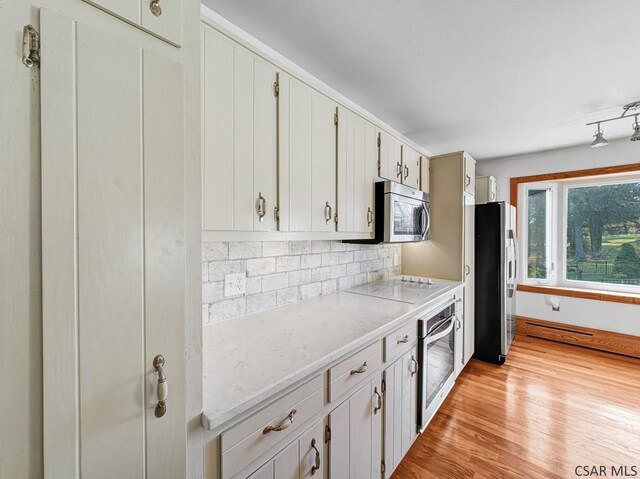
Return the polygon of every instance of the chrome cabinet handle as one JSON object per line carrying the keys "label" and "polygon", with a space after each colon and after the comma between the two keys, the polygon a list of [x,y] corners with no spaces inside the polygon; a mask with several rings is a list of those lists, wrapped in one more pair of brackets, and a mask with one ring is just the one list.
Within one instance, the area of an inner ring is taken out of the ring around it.
{"label": "chrome cabinet handle", "polygon": [[401,177],[402,175],[402,166],[401,162],[397,162],[396,167],[396,175],[397,177]]}
{"label": "chrome cabinet handle", "polygon": [[373,411],[376,415],[378,411],[382,409],[382,397],[378,391],[377,392],[377,388],[378,387],[374,388],[374,396],[375,396],[377,400]]}
{"label": "chrome cabinet handle", "polygon": [[412,355],[409,369],[412,377],[419,371],[419,365],[415,358]]}
{"label": "chrome cabinet handle", "polygon": [[163,368],[166,359],[161,355],[156,355],[153,361],[153,365],[158,374],[158,379],[156,391],[157,400],[158,402],[155,409],[155,416],[159,418],[163,417],[167,410],[168,388],[167,378],[164,373]]}
{"label": "chrome cabinet handle", "polygon": [[332,217],[332,209],[328,201],[327,201],[325,205],[325,216],[326,224],[328,224]]}
{"label": "chrome cabinet handle", "polygon": [[373,222],[373,212],[369,206],[367,209],[367,225],[370,227]]}
{"label": "chrome cabinet handle", "polygon": [[359,374],[361,374],[367,371],[368,368],[366,360],[359,368],[354,369],[350,371],[350,375]]}
{"label": "chrome cabinet handle", "polygon": [[466,275],[467,277],[470,273],[470,267],[469,265],[465,265],[465,269]]}
{"label": "chrome cabinet handle", "polygon": [[316,445],[316,441],[314,437],[311,443],[311,448],[313,448],[315,452],[314,464],[313,465],[311,471],[311,475],[313,475],[320,469],[321,465],[321,458],[320,453]]}
{"label": "chrome cabinet handle", "polygon": [[406,335],[402,338],[397,340],[397,344],[403,344],[408,342],[410,338],[408,337],[410,336]]}
{"label": "chrome cabinet handle", "polygon": [[263,196],[261,192],[259,192],[259,194],[256,207],[257,214],[260,222],[263,222],[266,214],[266,210],[267,206],[265,197]]}
{"label": "chrome cabinet handle", "polygon": [[162,8],[160,5],[160,0],[152,0],[149,5],[151,13],[155,16],[158,17],[162,14]]}
{"label": "chrome cabinet handle", "polygon": [[409,174],[409,170],[407,166],[405,164],[404,169],[404,179],[406,180],[408,178]]}
{"label": "chrome cabinet handle", "polygon": [[465,186],[470,186],[471,182],[471,177],[467,174],[465,175],[466,179]]}
{"label": "chrome cabinet handle", "polygon": [[457,316],[456,317],[456,331],[459,330],[460,330],[461,326],[461,322]]}
{"label": "chrome cabinet handle", "polygon": [[294,409],[281,421],[275,426],[269,426],[265,427],[263,431],[263,436],[271,432],[277,432],[282,431],[286,429],[293,424],[293,419],[298,410]]}

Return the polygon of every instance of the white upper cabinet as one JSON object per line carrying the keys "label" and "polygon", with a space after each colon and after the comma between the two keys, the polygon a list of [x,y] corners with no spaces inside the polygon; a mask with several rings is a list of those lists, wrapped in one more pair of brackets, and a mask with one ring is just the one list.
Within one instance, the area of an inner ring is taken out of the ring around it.
{"label": "white upper cabinet", "polygon": [[471,195],[475,195],[475,161],[468,153],[464,152],[462,153],[463,157],[464,179],[464,192]]}
{"label": "white upper cabinet", "polygon": [[420,159],[420,172],[421,176],[420,183],[420,189],[425,192],[429,194],[430,189],[429,189],[430,175],[430,160],[427,156],[421,155]]}
{"label": "white upper cabinet", "polygon": [[496,178],[492,176],[480,176],[476,177],[476,181],[475,194],[476,204],[484,204],[484,203],[497,201],[497,185]]}
{"label": "white upper cabinet", "polygon": [[134,0],[85,0],[86,2],[94,5],[132,24],[140,27],[161,38],[165,39],[174,44],[178,45],[182,44],[182,17],[183,11],[182,0],[142,0],[138,2]]}
{"label": "white upper cabinet", "polygon": [[421,155],[413,148],[405,144],[402,147],[402,183],[417,189],[420,189],[421,174],[420,167],[420,161]]}
{"label": "white upper cabinet", "polygon": [[338,232],[361,232],[368,233],[372,231],[373,215],[373,186],[376,175],[375,142],[375,128],[367,121],[358,115],[340,106],[339,111],[338,142]]}
{"label": "white upper cabinet", "polygon": [[278,226],[276,219],[278,203],[277,152],[277,98],[274,87],[277,71],[273,66],[209,28],[205,27],[203,38],[204,73],[203,84],[204,113],[203,118],[203,229],[208,230],[263,231],[276,231]]}
{"label": "white upper cabinet", "polygon": [[311,170],[312,174],[311,201],[311,212],[312,232],[331,232],[336,231],[336,223],[337,213],[336,204],[337,122],[337,103],[313,89],[312,94],[312,132],[311,145],[312,159]]}
{"label": "white upper cabinet", "polygon": [[378,174],[380,178],[401,182],[402,178],[402,144],[398,139],[383,130],[378,129],[378,147],[379,151]]}

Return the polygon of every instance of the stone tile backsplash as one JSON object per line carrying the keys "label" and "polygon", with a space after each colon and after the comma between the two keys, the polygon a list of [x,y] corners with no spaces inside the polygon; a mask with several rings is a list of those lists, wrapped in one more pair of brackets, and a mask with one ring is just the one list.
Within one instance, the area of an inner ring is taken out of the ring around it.
{"label": "stone tile backsplash", "polygon": [[[203,294],[203,322],[206,324],[269,309],[278,306],[297,302],[342,290],[399,274],[401,261],[401,247],[396,245],[353,245],[335,241],[273,241],[269,242],[203,242],[202,260]],[[244,272],[246,279],[245,295],[225,296],[225,275]]]}

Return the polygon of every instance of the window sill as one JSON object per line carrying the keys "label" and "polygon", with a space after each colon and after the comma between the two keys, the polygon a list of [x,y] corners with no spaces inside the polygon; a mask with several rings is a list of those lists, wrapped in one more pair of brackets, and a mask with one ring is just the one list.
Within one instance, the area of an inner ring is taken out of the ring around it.
{"label": "window sill", "polygon": [[611,302],[640,305],[640,295],[636,294],[605,291],[598,291],[586,289],[563,287],[534,285],[518,284],[516,291],[560,296]]}

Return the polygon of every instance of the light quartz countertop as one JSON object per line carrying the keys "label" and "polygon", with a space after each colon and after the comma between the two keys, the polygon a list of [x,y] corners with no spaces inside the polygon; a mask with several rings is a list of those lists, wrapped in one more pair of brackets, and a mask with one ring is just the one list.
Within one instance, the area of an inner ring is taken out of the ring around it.
{"label": "light quartz countertop", "polygon": [[203,404],[202,425],[207,430],[217,429],[290,386],[322,370],[332,362],[343,357],[401,325],[421,311],[428,309],[443,296],[463,283],[448,282],[448,287],[440,289],[418,304],[414,304],[356,294],[344,291],[205,326],[203,333]]}

